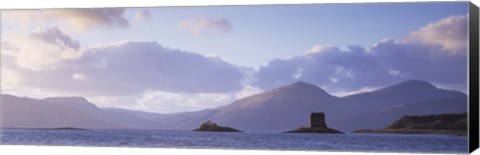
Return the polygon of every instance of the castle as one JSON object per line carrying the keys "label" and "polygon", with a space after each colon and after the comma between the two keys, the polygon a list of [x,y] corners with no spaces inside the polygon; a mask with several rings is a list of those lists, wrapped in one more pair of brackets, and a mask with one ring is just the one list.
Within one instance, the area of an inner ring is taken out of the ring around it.
{"label": "castle", "polygon": [[328,128],[325,121],[325,113],[323,112],[312,112],[310,116],[310,127],[303,127],[293,130],[285,132],[288,133],[333,133],[340,134],[343,132],[334,129]]}
{"label": "castle", "polygon": [[322,112],[317,112],[319,113],[312,112],[310,116],[310,127],[313,128],[327,128],[325,121],[325,114]]}

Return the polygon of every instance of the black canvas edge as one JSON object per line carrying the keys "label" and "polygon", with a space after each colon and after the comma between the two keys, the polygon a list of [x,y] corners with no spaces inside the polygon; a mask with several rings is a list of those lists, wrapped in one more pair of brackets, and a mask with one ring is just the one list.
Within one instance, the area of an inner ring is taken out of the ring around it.
{"label": "black canvas edge", "polygon": [[470,2],[469,9],[469,70],[469,132],[468,130],[469,138],[469,152],[471,153],[476,150],[479,146],[479,9],[474,3]]}

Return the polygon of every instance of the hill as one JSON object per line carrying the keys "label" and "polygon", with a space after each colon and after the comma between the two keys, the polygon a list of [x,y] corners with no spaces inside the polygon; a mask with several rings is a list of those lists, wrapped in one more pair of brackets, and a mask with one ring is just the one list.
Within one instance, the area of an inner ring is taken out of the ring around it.
{"label": "hill", "polygon": [[467,135],[467,123],[468,125],[467,117],[467,113],[450,113],[446,114],[426,115],[411,115],[404,116],[400,119],[395,121],[386,127],[382,130],[358,130],[353,133],[391,133],[414,134],[444,134],[463,135]]}
{"label": "hill", "polygon": [[406,115],[418,115],[448,113],[458,113],[467,111],[467,95],[458,91],[440,89],[425,81],[409,80],[369,92],[360,93],[344,97],[332,96],[318,86],[301,81],[240,99],[228,105],[211,109],[197,111],[168,114],[163,114],[114,108],[100,108],[81,97],[58,97],[42,99],[23,98],[10,95],[2,95],[3,110],[2,115],[2,127],[51,128],[73,127],[78,128],[108,128],[151,129],[193,130],[207,120],[248,132],[282,132],[304,126],[308,126],[309,122],[305,119],[313,112],[323,112],[330,117],[325,121],[330,126],[343,132],[350,132],[357,129],[381,129],[390,123]]}

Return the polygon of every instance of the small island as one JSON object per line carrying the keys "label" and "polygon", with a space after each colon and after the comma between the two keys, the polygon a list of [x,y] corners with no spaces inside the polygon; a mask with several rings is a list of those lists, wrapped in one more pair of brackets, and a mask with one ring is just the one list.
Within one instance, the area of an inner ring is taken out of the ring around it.
{"label": "small island", "polygon": [[54,128],[54,130],[87,130],[82,128],[68,127],[63,127],[61,128]]}
{"label": "small island", "polygon": [[363,129],[354,131],[353,133],[386,133],[409,134],[445,134],[452,135],[467,136],[467,113],[453,113],[451,114],[423,115],[417,116],[405,116],[386,127],[382,130],[377,130]]}
{"label": "small island", "polygon": [[192,131],[207,131],[224,132],[242,132],[242,131],[229,127],[218,126],[217,124],[209,120],[209,121],[206,122],[201,124],[199,128]]}
{"label": "small island", "polygon": [[88,130],[83,128],[69,127],[59,127],[57,128],[45,128],[45,130]]}
{"label": "small island", "polygon": [[286,133],[325,133],[342,134],[342,132],[331,128],[328,128],[325,122],[325,114],[322,112],[318,113],[311,113],[310,118],[310,127],[303,127],[293,130],[285,132]]}

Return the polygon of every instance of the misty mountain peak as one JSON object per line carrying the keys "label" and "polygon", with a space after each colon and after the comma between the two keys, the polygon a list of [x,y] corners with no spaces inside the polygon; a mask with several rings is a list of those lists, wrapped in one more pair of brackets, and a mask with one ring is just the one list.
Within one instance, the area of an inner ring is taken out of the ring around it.
{"label": "misty mountain peak", "polygon": [[89,102],[86,98],[82,97],[77,97],[71,96],[73,97],[52,97],[46,98],[41,101],[44,101],[50,103],[62,105],[66,106],[79,108],[80,107],[85,108],[89,108],[96,109],[97,107],[97,106]]}
{"label": "misty mountain peak", "polygon": [[83,97],[80,97],[72,96],[70,97],[51,97],[43,99],[45,101],[63,102],[67,102],[84,103],[89,103],[87,99]]}
{"label": "misty mountain peak", "polygon": [[317,86],[303,81],[299,81],[294,83],[281,87],[278,88],[289,89],[322,89]]}
{"label": "misty mountain peak", "polygon": [[292,87],[312,87],[319,88],[317,86],[303,81],[300,81],[290,84]]}
{"label": "misty mountain peak", "polygon": [[332,95],[331,95],[321,88],[313,84],[308,83],[303,81],[299,81],[294,83],[281,87],[271,90],[270,92],[274,93],[287,94],[293,95],[294,94],[304,95],[311,94],[316,96],[333,97]]}
{"label": "misty mountain peak", "polygon": [[410,86],[423,87],[428,88],[428,87],[432,88],[436,88],[435,86],[428,82],[419,80],[410,80],[397,84],[400,85],[405,85]]}

